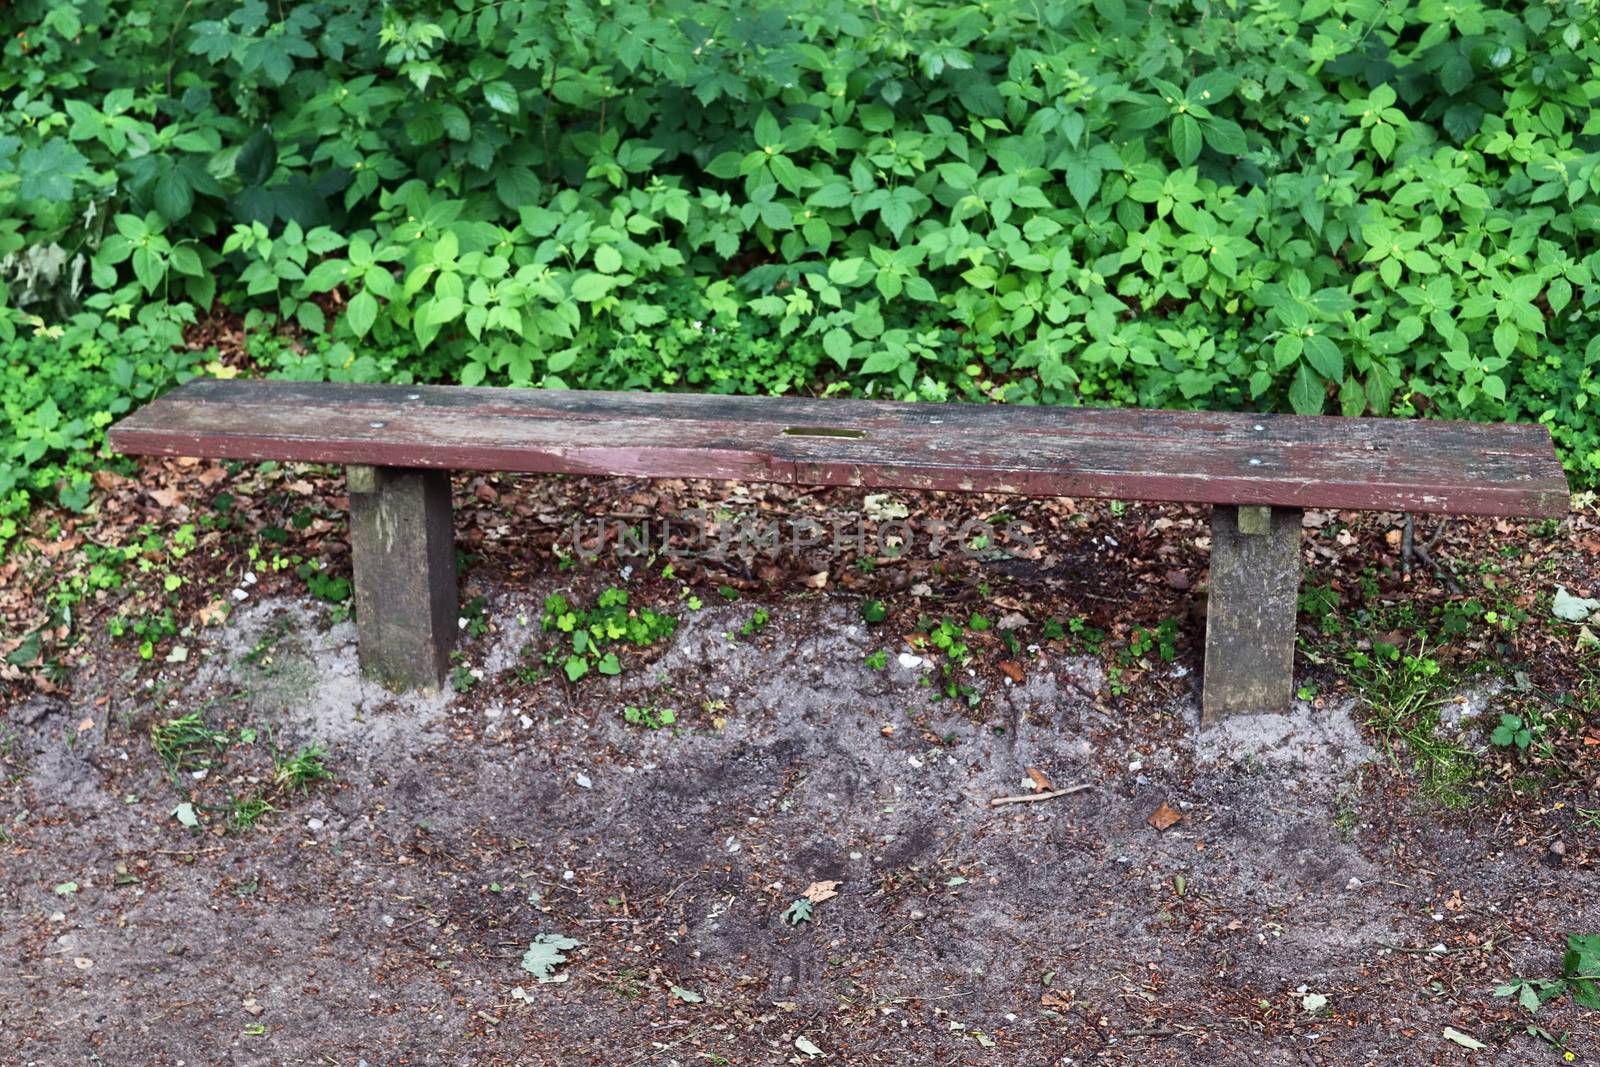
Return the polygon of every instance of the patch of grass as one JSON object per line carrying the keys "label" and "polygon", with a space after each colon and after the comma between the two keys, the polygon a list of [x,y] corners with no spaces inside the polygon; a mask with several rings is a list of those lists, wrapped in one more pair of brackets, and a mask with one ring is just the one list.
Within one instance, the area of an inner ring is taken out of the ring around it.
{"label": "patch of grass", "polygon": [[287,794],[309,788],[312,783],[333,779],[333,775],[326,765],[326,751],[319,746],[302,747],[291,756],[277,751],[273,756],[273,785]]}
{"label": "patch of grass", "polygon": [[165,720],[152,726],[150,730],[151,741],[158,758],[169,774],[175,776],[183,771],[205,769],[212,765],[211,757],[225,751],[229,741],[228,734],[209,728],[199,712],[192,712],[186,715]]}
{"label": "patch of grass", "polygon": [[228,829],[233,832],[244,832],[252,829],[263,816],[276,810],[265,798],[255,793],[241,797],[231,797],[225,812]]}
{"label": "patch of grass", "polygon": [[1473,750],[1460,742],[1440,735],[1440,710],[1452,681],[1435,658],[1427,654],[1427,640],[1422,638],[1414,654],[1392,645],[1375,642],[1370,652],[1358,651],[1349,652],[1343,670],[1367,706],[1368,722],[1391,760],[1399,764],[1398,750],[1403,747],[1420,774],[1425,794],[1443,808],[1464,809],[1474,799],[1468,785],[1481,774],[1480,761]]}

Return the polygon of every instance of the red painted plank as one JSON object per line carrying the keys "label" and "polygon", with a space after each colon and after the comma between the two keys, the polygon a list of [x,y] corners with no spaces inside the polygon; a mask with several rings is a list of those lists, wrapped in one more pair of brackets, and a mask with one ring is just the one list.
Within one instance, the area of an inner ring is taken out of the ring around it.
{"label": "red painted plank", "polygon": [[917,404],[877,401],[308,383],[200,379],[153,402],[112,428],[110,444],[126,453],[500,471],[697,478],[1196,502],[1478,514],[1557,516],[1568,511],[1568,487],[1544,426],[1137,410]]}

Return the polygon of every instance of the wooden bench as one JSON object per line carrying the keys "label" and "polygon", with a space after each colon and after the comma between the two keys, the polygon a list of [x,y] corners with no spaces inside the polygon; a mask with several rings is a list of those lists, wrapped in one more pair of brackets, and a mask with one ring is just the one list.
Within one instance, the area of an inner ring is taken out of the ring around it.
{"label": "wooden bench", "polygon": [[1307,507],[1504,516],[1562,517],[1569,507],[1568,487],[1544,426],[1132,410],[917,404],[873,401],[213,380],[193,381],[124,419],[109,432],[110,444],[121,453],[342,464],[347,467],[359,656],[364,672],[394,688],[439,686],[459,624],[449,473],[454,470],[667,477],[1213,504],[1210,586],[1202,700],[1204,716],[1287,709],[1292,696],[1302,509]]}

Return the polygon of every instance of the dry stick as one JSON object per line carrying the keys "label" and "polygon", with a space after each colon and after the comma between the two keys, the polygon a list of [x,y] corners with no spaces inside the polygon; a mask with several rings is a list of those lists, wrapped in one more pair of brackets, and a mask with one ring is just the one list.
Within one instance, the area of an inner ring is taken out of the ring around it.
{"label": "dry stick", "polygon": [[1007,804],[1037,802],[1089,790],[1095,788],[1093,784],[1084,783],[1050,791],[1025,795],[1004,796],[990,799],[989,804],[992,808]]}
{"label": "dry stick", "polygon": [[1412,560],[1420,561],[1430,569],[1437,578],[1441,580],[1452,595],[1460,595],[1464,590],[1455,577],[1453,569],[1436,561],[1431,555],[1431,550],[1437,546],[1448,526],[1449,518],[1441,518],[1434,533],[1425,544],[1417,544],[1414,533],[1414,516],[1407,512],[1402,537],[1402,572],[1410,576]]}

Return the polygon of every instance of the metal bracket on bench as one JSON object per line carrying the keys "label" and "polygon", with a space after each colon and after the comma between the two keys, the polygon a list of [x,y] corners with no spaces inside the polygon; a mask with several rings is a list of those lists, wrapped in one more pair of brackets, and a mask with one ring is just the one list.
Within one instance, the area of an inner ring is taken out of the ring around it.
{"label": "metal bracket on bench", "polygon": [[1293,508],[1215,506],[1212,515],[1212,540],[1201,719],[1208,722],[1232,713],[1288,711],[1293,695],[1293,667],[1301,560],[1301,510]]}
{"label": "metal bracket on bench", "polygon": [[363,674],[393,689],[432,689],[442,685],[457,632],[458,602],[449,474],[443,471],[355,465],[347,467],[359,661]]}

